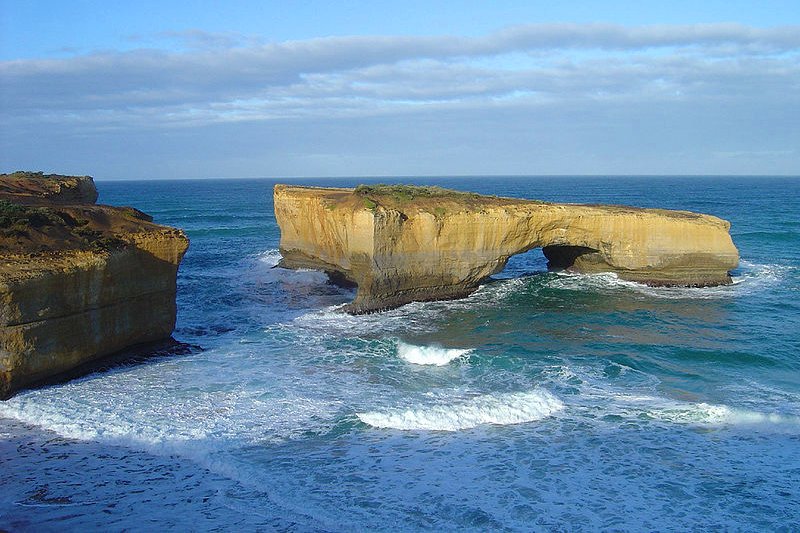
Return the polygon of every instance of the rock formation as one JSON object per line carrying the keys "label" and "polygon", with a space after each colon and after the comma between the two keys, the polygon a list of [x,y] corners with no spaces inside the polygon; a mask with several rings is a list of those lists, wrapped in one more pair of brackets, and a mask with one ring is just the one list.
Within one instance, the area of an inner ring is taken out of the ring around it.
{"label": "rock formation", "polygon": [[135,209],[95,205],[97,194],[91,177],[44,176],[36,173],[0,174],[0,398],[6,399],[19,390],[135,345],[170,338],[176,318],[176,276],[178,267],[189,241],[181,231],[151,223],[150,217]]}
{"label": "rock formation", "polygon": [[472,293],[485,278],[502,270],[511,256],[541,246],[551,268],[568,269],[583,273],[613,272],[623,279],[654,285],[705,286],[731,283],[729,272],[738,265],[738,253],[729,235],[730,223],[713,216],[682,211],[602,205],[555,204],[529,200],[483,196],[431,187],[389,186],[361,186],[355,189],[274,186],[274,210],[281,232],[281,267],[325,270],[334,280],[347,281],[359,286],[355,300],[345,308],[350,313],[364,313],[396,307],[414,301],[460,298]]}
{"label": "rock formation", "polygon": [[26,172],[17,172],[10,174],[0,174],[0,199],[10,199],[18,203],[28,203],[39,204],[43,203],[64,205],[73,204],[94,204],[98,198],[98,194],[92,178],[88,176],[74,176],[46,175],[42,173]]}

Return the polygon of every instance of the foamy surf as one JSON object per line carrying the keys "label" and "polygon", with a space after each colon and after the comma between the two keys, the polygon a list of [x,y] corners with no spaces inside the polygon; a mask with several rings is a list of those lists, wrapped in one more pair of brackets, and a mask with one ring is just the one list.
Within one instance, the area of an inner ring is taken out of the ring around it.
{"label": "foamy surf", "polygon": [[[328,277],[325,273],[319,270],[304,268],[280,268],[275,271],[274,276],[284,278],[306,278],[327,284]],[[283,257],[280,251],[276,249],[270,249],[256,255],[257,261],[263,265],[271,269],[278,266]]]}
{"label": "foamy surf", "polygon": [[491,394],[475,397],[462,402],[446,405],[424,406],[402,410],[389,410],[382,412],[375,411],[356,414],[359,419],[372,427],[411,430],[455,431],[472,428],[484,424],[506,425],[533,422],[543,419],[563,409],[564,404],[552,394],[542,389],[532,391],[501,394]]}
{"label": "foamy surf", "polygon": [[[558,289],[576,291],[599,291],[616,292],[621,290],[634,292],[649,297],[664,299],[714,299],[731,297],[735,295],[731,285],[724,285],[709,287],[661,287],[651,286],[638,282],[620,279],[616,273],[594,273],[590,274],[567,272],[558,272],[556,276],[547,282],[548,287]],[[734,285],[738,282],[734,278]]]}
{"label": "foamy surf", "polygon": [[697,403],[689,406],[666,408],[650,413],[653,417],[662,419],[670,422],[704,426],[743,426],[774,425],[794,427],[800,424],[800,420],[797,416],[774,413],[767,413],[733,408],[726,405],[719,405],[703,403]]}
{"label": "foamy surf", "polygon": [[305,286],[324,286],[328,285],[328,276],[324,272],[316,270],[303,268],[299,269],[276,268],[279,264],[282,256],[279,250],[275,249],[270,249],[256,255],[256,264],[261,266],[258,270],[261,279],[270,282],[276,282],[292,286],[300,285]]}
{"label": "foamy surf", "polygon": [[582,274],[570,272],[559,272],[555,277],[548,280],[546,285],[552,288],[579,291],[616,291],[621,289],[633,291],[651,297],[666,299],[715,299],[739,296],[781,283],[793,270],[791,266],[775,264],[760,264],[741,259],[739,267],[732,274],[731,284],[709,287],[655,287],[640,283],[620,279],[615,273]]}
{"label": "foamy surf", "polygon": [[258,261],[269,267],[273,267],[277,265],[282,257],[281,252],[277,249],[270,249],[257,254]]}
{"label": "foamy surf", "polygon": [[[230,443],[283,442],[313,430],[327,430],[342,405],[337,401],[322,400],[311,395],[287,393],[265,397],[261,390],[221,390],[196,393],[179,397],[162,397],[158,395],[158,378],[154,374],[171,375],[170,363],[164,363],[119,370],[70,382],[60,386],[24,392],[5,402],[0,402],[0,416],[51,431],[63,437],[80,441],[94,441],[140,449],[156,453],[168,453],[186,456],[213,450]],[[140,407],[126,410],[126,401]]]}
{"label": "foamy surf", "polygon": [[739,267],[732,273],[733,283],[738,284],[746,282],[751,285],[758,287],[773,286],[782,282],[787,276],[791,276],[793,272],[797,269],[789,265],[756,263],[746,260],[740,260]]}
{"label": "foamy surf", "polygon": [[710,427],[719,426],[761,426],[766,425],[796,428],[800,423],[800,417],[790,414],[769,413],[737,408],[722,404],[711,404],[703,402],[685,402],[647,395],[640,396],[628,394],[618,394],[613,397],[617,401],[615,408],[623,408],[626,404],[633,408],[630,414],[635,417],[644,415],[651,419],[660,420],[671,423]]}
{"label": "foamy surf", "polygon": [[472,351],[471,349],[451,349],[435,346],[418,346],[398,341],[398,356],[407,362],[418,365],[425,365],[444,366],[454,360],[458,359]]}

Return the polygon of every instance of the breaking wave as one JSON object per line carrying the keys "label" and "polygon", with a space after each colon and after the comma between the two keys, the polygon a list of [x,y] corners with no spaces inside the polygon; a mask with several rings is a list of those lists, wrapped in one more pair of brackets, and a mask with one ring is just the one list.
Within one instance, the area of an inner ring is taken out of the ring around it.
{"label": "breaking wave", "polygon": [[405,409],[392,409],[381,412],[375,411],[356,414],[363,423],[378,428],[390,428],[404,430],[417,430],[454,431],[473,428],[483,424],[510,425],[536,421],[548,417],[564,408],[563,402],[550,393],[540,388],[534,391],[499,394],[489,394],[472,398],[461,402],[445,405],[422,406]]}
{"label": "breaking wave", "polygon": [[451,349],[435,346],[417,346],[398,341],[398,356],[404,360],[413,364],[422,365],[427,365],[444,366],[456,359],[458,359],[472,351],[471,349]]}
{"label": "breaking wave", "polygon": [[269,249],[265,251],[257,254],[258,261],[269,267],[273,267],[278,264],[282,257],[281,252],[277,249]]}
{"label": "breaking wave", "polygon": [[761,425],[778,425],[794,427],[800,424],[800,417],[792,414],[769,413],[737,408],[722,404],[711,404],[703,402],[685,402],[650,396],[618,395],[615,399],[619,401],[617,408],[626,403],[630,403],[639,414],[649,418],[660,420],[671,423],[701,426],[738,426]]}

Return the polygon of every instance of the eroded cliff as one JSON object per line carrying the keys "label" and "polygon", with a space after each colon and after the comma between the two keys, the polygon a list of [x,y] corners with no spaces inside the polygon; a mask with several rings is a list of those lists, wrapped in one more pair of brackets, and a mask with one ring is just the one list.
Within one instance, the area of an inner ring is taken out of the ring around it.
{"label": "eroded cliff", "polygon": [[707,286],[730,283],[729,271],[738,265],[738,253],[729,235],[730,223],[713,216],[682,211],[598,205],[558,204],[519,199],[490,197],[430,187],[389,186],[362,186],[354,190],[276,185],[274,191],[275,215],[281,230],[281,266],[289,268],[311,268],[323,270],[333,277],[345,279],[359,286],[356,298],[346,309],[353,313],[373,312],[417,301],[457,298],[471,294],[485,278],[502,270],[510,256],[541,246],[552,268],[566,268],[581,272],[613,272],[623,279],[655,285]]}
{"label": "eroded cliff", "polygon": [[91,178],[32,175],[27,179],[24,172],[0,176],[0,398],[7,398],[18,390],[135,345],[169,338],[175,325],[176,311],[175,298],[177,268],[188,246],[188,240],[182,231],[151,223],[150,217],[135,209],[94,205],[97,193]]}
{"label": "eroded cliff", "polygon": [[94,204],[98,198],[98,194],[92,178],[88,176],[67,176],[20,171],[9,174],[0,174],[0,198],[11,199],[18,203],[42,203],[66,205],[71,204]]}

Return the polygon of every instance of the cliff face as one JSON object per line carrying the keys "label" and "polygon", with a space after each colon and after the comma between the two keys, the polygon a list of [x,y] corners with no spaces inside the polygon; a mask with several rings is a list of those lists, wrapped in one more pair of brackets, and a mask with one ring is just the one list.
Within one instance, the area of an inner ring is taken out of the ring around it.
{"label": "cliff face", "polygon": [[282,267],[317,268],[358,284],[357,296],[347,310],[356,314],[399,306],[408,302],[463,297],[475,290],[483,279],[502,270],[510,256],[541,246],[552,267],[571,269],[580,272],[614,272],[624,279],[656,285],[706,286],[730,283],[729,271],[738,265],[738,253],[729,236],[729,223],[713,216],[685,212],[612,206],[558,204],[484,196],[432,188],[396,187],[361,187],[357,190],[278,186],[274,189],[275,213],[281,232]]}
{"label": "cliff face", "polygon": [[92,178],[88,176],[72,176],[46,175],[36,172],[17,172],[10,174],[0,174],[0,197],[20,203],[44,203],[65,205],[70,204],[94,204],[98,198],[98,194]]}
{"label": "cliff face", "polygon": [[[153,224],[148,216],[134,209],[92,205],[97,195],[91,178],[63,178],[64,185],[59,188],[60,177],[34,177],[35,182],[27,183],[17,173],[0,177],[0,246],[0,398],[7,398],[18,390],[134,345],[169,338],[175,325],[176,311],[175,300],[177,268],[188,246],[188,239],[181,231]],[[9,191],[12,187],[26,191],[20,203]],[[50,192],[40,196],[30,193],[40,187]]]}

